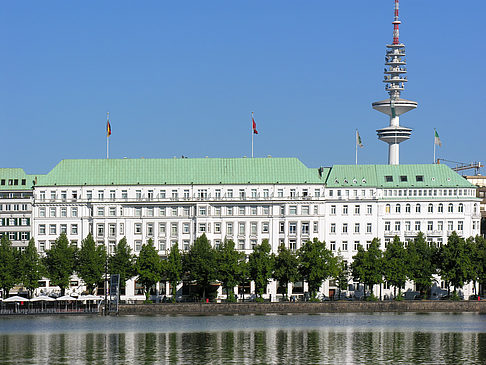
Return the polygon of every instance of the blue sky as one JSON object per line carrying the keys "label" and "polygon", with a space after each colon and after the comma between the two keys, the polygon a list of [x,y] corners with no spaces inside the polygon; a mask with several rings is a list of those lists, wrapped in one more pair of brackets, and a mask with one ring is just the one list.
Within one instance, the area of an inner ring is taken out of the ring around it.
{"label": "blue sky", "polygon": [[[106,154],[106,112],[109,111],[113,133],[110,139],[110,158],[225,157],[251,156],[250,112],[254,111],[259,133],[255,138],[255,156],[297,157],[310,167],[354,163],[355,151],[354,130],[358,128],[365,147],[359,150],[359,163],[387,163],[387,145],[376,138],[376,130],[388,125],[387,116],[371,109],[371,102],[387,98],[382,84],[385,47],[392,39],[393,0],[365,1],[270,1],[90,1],[77,2],[63,1],[4,1],[0,9],[0,119],[2,130],[0,167],[22,167],[29,173],[45,173],[64,158],[104,158]],[[433,158],[433,128],[437,128],[443,143],[437,156],[456,161],[486,160],[485,137],[486,71],[482,70],[486,55],[484,17],[486,2],[481,0],[461,1],[401,0],[401,41],[406,45],[409,81],[402,97],[419,102],[419,108],[403,116],[401,123],[413,129],[412,139],[401,144],[401,163],[431,163]]]}

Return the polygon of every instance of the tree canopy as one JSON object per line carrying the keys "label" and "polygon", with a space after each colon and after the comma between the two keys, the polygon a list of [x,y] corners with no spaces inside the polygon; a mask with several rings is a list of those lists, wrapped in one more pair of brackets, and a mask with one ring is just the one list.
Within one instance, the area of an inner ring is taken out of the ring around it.
{"label": "tree canopy", "polygon": [[228,301],[234,301],[234,287],[238,285],[241,275],[245,258],[245,253],[236,250],[234,241],[230,240],[225,240],[216,250],[217,279],[221,282],[223,287],[226,289]]}
{"label": "tree canopy", "polygon": [[18,281],[17,270],[17,266],[15,253],[11,243],[6,234],[1,236],[0,247],[0,287],[3,293],[3,297],[7,296],[11,288],[13,288]]}
{"label": "tree canopy", "polygon": [[142,245],[139,255],[136,260],[135,267],[136,273],[138,276],[137,281],[143,286],[147,301],[150,295],[150,288],[158,282],[161,278],[161,260],[154,246],[152,239],[150,239],[147,243]]}
{"label": "tree canopy", "polygon": [[88,293],[92,294],[93,291],[100,282],[102,282],[105,271],[106,259],[106,251],[104,245],[99,245],[97,246],[91,234],[89,234],[83,241],[82,239],[81,247],[77,254],[77,260],[76,271],[79,275],[79,276],[86,284]]}
{"label": "tree canopy", "polygon": [[30,298],[32,296],[34,290],[39,287],[39,282],[42,278],[45,271],[35,246],[35,242],[33,238],[31,238],[25,250],[21,255],[19,264],[21,276],[20,278],[24,287],[28,289]]}
{"label": "tree canopy", "polygon": [[116,247],[113,255],[109,257],[109,270],[110,274],[120,274],[120,285],[124,287],[126,285],[126,281],[135,275],[136,275],[134,264],[134,257],[131,252],[131,248],[127,244],[126,237],[123,237],[118,243]]}
{"label": "tree canopy", "polygon": [[284,289],[284,296],[287,297],[288,288],[288,284],[296,281],[299,277],[298,264],[299,262],[297,256],[292,251],[288,249],[283,245],[281,245],[278,250],[278,254],[275,258],[275,262],[274,269],[273,278],[278,281],[280,286]]}
{"label": "tree canopy", "polygon": [[69,244],[66,234],[62,233],[56,240],[53,247],[46,251],[46,255],[44,261],[48,276],[52,284],[61,287],[61,294],[64,295],[66,287],[67,289],[75,269],[76,247]]}
{"label": "tree canopy", "polygon": [[274,258],[271,252],[271,247],[268,240],[264,239],[260,245],[256,245],[253,251],[249,256],[248,262],[248,266],[249,278],[254,281],[255,285],[255,294],[261,298],[264,293],[267,286],[272,275],[274,262]]}

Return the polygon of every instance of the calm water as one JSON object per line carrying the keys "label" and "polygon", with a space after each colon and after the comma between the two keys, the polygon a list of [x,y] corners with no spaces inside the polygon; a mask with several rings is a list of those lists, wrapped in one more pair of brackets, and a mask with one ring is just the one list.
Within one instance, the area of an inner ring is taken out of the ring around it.
{"label": "calm water", "polygon": [[0,364],[129,364],[133,363],[202,364],[347,364],[486,364],[486,315],[472,314],[411,314],[333,314],[311,315],[253,315],[231,316],[132,316],[110,317],[67,316],[47,317],[0,317]]}

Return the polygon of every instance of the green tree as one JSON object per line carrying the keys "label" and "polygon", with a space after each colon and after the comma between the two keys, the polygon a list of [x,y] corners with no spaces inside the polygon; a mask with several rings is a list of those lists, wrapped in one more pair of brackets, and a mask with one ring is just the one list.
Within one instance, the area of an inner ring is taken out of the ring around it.
{"label": "green tree", "polygon": [[44,259],[44,264],[47,270],[47,275],[51,282],[53,284],[61,288],[61,295],[65,295],[65,290],[69,285],[70,280],[75,268],[76,247],[70,245],[65,233],[62,233],[56,240],[53,247],[46,251],[46,255]]}
{"label": "green tree", "polygon": [[399,297],[401,294],[401,288],[405,285],[408,275],[407,256],[407,252],[403,244],[400,240],[398,236],[395,236],[393,241],[389,243],[383,255],[383,274],[386,281],[393,286],[394,292],[394,297],[396,297],[396,289],[398,286],[399,292]]}
{"label": "green tree", "polygon": [[[372,240],[372,241],[367,251],[360,244],[358,247],[358,252],[353,258],[353,262],[351,265],[353,277],[355,281],[363,283],[370,288],[372,293],[374,285],[381,283],[383,278],[382,259],[382,252],[380,249],[380,240],[376,238]],[[366,297],[366,290],[365,295]]]}
{"label": "green tree", "polygon": [[471,258],[467,249],[465,240],[457,235],[454,231],[448,239],[447,245],[442,245],[439,251],[440,264],[439,267],[439,272],[441,279],[454,286],[454,293],[456,293],[457,288],[462,288],[465,283],[472,280],[472,269]]}
{"label": "green tree", "polygon": [[349,268],[347,263],[340,255],[336,257],[336,270],[334,278],[335,278],[337,286],[339,290],[338,296],[339,300],[341,297],[341,293],[343,290],[347,290],[349,281]]}
{"label": "green tree", "polygon": [[474,283],[474,287],[476,288],[476,283],[479,282],[479,288],[476,293],[479,294],[481,293],[481,288],[486,281],[486,239],[480,236],[476,236],[475,238],[470,238],[466,240],[467,250],[469,254],[471,262],[472,269],[471,276]]}
{"label": "green tree", "polygon": [[275,258],[275,265],[274,269],[273,278],[278,281],[280,286],[284,289],[284,298],[287,299],[288,297],[288,284],[297,280],[299,276],[298,265],[298,258],[292,251],[288,249],[283,245],[281,245],[278,250],[278,254]]}
{"label": "green tree", "polygon": [[134,264],[134,257],[131,252],[131,248],[128,246],[127,241],[125,236],[118,242],[113,255],[109,257],[109,270],[110,274],[116,274],[120,275],[120,286],[125,288],[126,281],[136,275]]}
{"label": "green tree", "polygon": [[231,302],[235,301],[234,292],[234,287],[238,285],[243,263],[246,258],[244,253],[236,250],[234,241],[230,240],[225,240],[216,250],[216,255],[217,279],[221,282],[224,289],[226,289],[228,301]]}
{"label": "green tree", "polygon": [[99,283],[103,281],[105,270],[106,261],[107,257],[105,247],[104,245],[99,245],[97,246],[91,234],[89,234],[83,241],[82,239],[81,247],[77,254],[77,260],[76,271],[80,277],[86,284],[88,293],[92,294],[92,293]]}
{"label": "green tree", "polygon": [[17,274],[18,270],[16,258],[16,255],[9,239],[5,233],[1,238],[0,245],[0,287],[2,290],[4,299],[7,296],[11,288],[12,288],[19,282]]}
{"label": "green tree", "polygon": [[143,244],[138,257],[136,260],[135,267],[136,273],[138,276],[137,281],[142,284],[147,302],[150,297],[150,288],[156,284],[161,278],[162,267],[161,260],[154,246],[152,239],[148,239],[150,240],[145,244]]}
{"label": "green tree", "polygon": [[272,276],[274,262],[274,258],[271,253],[271,247],[267,239],[264,239],[260,245],[256,245],[253,251],[249,256],[248,263],[248,267],[249,279],[254,281],[255,285],[255,294],[259,296],[260,300],[262,300],[262,296],[269,281]]}
{"label": "green tree", "polygon": [[195,240],[188,253],[184,257],[184,270],[188,275],[189,280],[195,282],[202,293],[202,298],[206,299],[206,294],[212,281],[216,280],[217,273],[216,262],[216,256],[215,251],[211,246],[205,234],[204,234]]}
{"label": "green tree", "polygon": [[299,272],[302,278],[308,283],[311,300],[315,300],[317,292],[321,286],[324,280],[335,276],[337,271],[337,260],[330,250],[326,249],[325,242],[318,241],[315,237],[313,241],[308,241],[298,250],[299,264]]}
{"label": "green tree", "polygon": [[21,280],[24,287],[28,289],[30,298],[32,296],[35,289],[39,287],[39,280],[41,280],[45,271],[35,246],[35,242],[33,238],[31,238],[25,250],[21,255],[19,265],[20,270],[21,274]]}
{"label": "green tree", "polygon": [[416,283],[415,284],[417,291],[424,293],[428,291],[432,285],[433,277],[437,272],[436,248],[427,244],[421,231],[414,240],[408,243],[406,251],[408,278]]}
{"label": "green tree", "polygon": [[183,268],[183,263],[182,256],[179,250],[177,243],[175,243],[171,248],[167,260],[163,264],[163,272],[165,277],[171,285],[172,293],[172,302],[176,302],[176,297],[177,287],[178,283],[182,280]]}

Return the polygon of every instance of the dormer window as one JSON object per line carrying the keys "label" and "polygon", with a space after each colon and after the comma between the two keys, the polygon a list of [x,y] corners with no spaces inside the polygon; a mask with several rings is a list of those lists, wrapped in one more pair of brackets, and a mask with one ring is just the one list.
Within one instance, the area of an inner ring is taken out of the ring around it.
{"label": "dormer window", "polygon": [[423,182],[424,180],[424,176],[422,175],[416,175],[416,182]]}
{"label": "dormer window", "polygon": [[400,176],[400,182],[407,182],[408,181],[408,177],[406,176]]}
{"label": "dormer window", "polygon": [[385,181],[388,182],[393,182],[393,176],[385,176]]}

